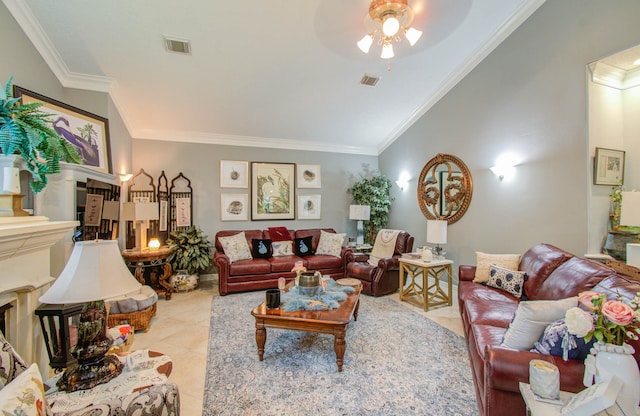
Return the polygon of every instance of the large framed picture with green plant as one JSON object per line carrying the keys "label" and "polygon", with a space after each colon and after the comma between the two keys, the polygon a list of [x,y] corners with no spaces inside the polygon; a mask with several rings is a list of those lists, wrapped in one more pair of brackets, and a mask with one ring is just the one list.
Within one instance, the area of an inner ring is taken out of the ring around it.
{"label": "large framed picture with green plant", "polygon": [[272,220],[295,219],[295,196],[294,192],[295,176],[295,164],[291,163],[274,163],[252,162],[252,199],[251,203],[252,207],[252,220]]}
{"label": "large framed picture with green plant", "polygon": [[60,136],[76,148],[85,166],[107,173],[112,173],[109,134],[108,119],[61,102],[56,100],[14,85],[14,97],[21,97],[23,103],[42,103],[41,111],[51,115],[51,128],[57,132]]}

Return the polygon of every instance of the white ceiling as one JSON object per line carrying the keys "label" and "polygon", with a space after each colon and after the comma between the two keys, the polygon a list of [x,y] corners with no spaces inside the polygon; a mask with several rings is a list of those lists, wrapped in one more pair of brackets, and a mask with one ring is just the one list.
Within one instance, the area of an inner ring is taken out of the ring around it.
{"label": "white ceiling", "polygon": [[[408,0],[416,13],[414,24],[424,34],[413,48],[405,41],[395,47],[397,56],[388,62],[379,58],[379,50],[374,43],[368,56],[361,52],[355,44],[365,33],[364,17],[369,7],[369,0],[239,0],[231,1],[107,0],[2,0],[65,87],[110,92],[133,138],[329,151],[378,155],[541,5],[545,0]],[[191,40],[192,55],[182,55],[164,50],[163,35]],[[362,86],[359,82],[364,74],[382,77],[375,87]]]}

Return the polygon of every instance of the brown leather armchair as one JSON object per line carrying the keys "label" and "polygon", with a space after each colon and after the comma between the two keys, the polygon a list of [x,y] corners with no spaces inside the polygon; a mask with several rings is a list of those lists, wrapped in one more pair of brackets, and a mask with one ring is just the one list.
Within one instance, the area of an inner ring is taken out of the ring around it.
{"label": "brown leather armchair", "polygon": [[397,238],[393,256],[389,258],[381,258],[376,266],[369,264],[366,259],[360,256],[355,256],[355,261],[348,263],[346,269],[346,276],[360,280],[363,286],[362,293],[373,296],[380,296],[389,294],[395,292],[399,287],[399,266],[398,259],[405,253],[411,252],[413,247],[414,239],[409,233],[402,231]]}

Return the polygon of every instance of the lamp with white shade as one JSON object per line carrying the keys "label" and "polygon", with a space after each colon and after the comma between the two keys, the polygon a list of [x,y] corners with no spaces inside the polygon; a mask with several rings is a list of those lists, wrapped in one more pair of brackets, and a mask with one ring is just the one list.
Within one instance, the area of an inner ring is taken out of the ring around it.
{"label": "lamp with white shade", "polygon": [[[636,227],[640,227],[640,192],[622,192],[622,199],[620,215],[620,226]],[[626,243],[626,263],[635,267],[640,267],[640,244],[636,243]]]}
{"label": "lamp with white shade", "polygon": [[433,255],[438,257],[442,257],[447,253],[439,244],[446,244],[447,240],[447,221],[443,220],[427,220],[427,243],[437,244],[436,246],[431,248]]}
{"label": "lamp with white shade", "polygon": [[135,248],[139,250],[143,250],[147,249],[147,230],[149,226],[149,220],[159,220],[159,206],[157,202],[125,202],[123,205],[123,216],[125,221],[133,221],[135,225]]}
{"label": "lamp with white shade", "polygon": [[364,234],[363,221],[368,221],[370,218],[370,206],[364,205],[350,205],[349,215],[349,219],[353,220],[357,220],[357,230],[356,245],[364,245]]}
{"label": "lamp with white shade", "polygon": [[[58,384],[60,390],[71,391],[88,389],[109,381],[121,373],[122,365],[117,357],[111,355],[105,356],[113,342],[107,335],[107,315],[104,300],[110,298],[139,290],[141,285],[134,277],[126,266],[122,257],[116,240],[93,240],[77,242],[63,271],[50,288],[38,300],[45,304],[36,309],[36,314],[39,315],[50,361],[60,358],[64,361],[68,352],[77,362],[68,365]],[[83,304],[78,321],[70,315],[70,308],[79,313],[79,309],[71,304]],[[52,305],[61,305],[59,320],[55,323]]]}

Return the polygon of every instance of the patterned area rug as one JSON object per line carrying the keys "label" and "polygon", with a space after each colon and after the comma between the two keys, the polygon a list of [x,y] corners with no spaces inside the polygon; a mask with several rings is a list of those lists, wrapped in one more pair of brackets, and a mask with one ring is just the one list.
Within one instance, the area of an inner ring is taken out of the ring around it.
{"label": "patterned area rug", "polygon": [[255,338],[255,321],[249,312],[264,299],[264,291],[213,297],[208,359],[202,415],[471,415],[478,415],[468,358],[463,338],[386,297],[375,298],[362,295],[358,321],[348,324],[343,372],[338,373],[333,346],[333,336],[273,329],[267,329],[264,361],[259,362]]}

